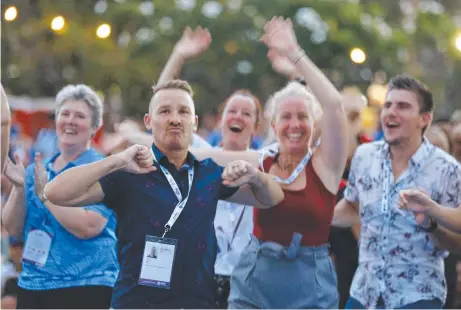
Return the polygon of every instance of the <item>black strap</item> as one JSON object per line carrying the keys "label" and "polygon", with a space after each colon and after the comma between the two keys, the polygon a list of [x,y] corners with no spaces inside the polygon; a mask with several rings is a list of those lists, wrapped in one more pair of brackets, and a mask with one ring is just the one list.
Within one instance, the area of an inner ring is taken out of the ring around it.
{"label": "black strap", "polygon": [[233,234],[232,238],[228,246],[228,251],[230,250],[235,237],[242,220],[247,206],[245,204],[242,210],[237,223],[235,228]]}

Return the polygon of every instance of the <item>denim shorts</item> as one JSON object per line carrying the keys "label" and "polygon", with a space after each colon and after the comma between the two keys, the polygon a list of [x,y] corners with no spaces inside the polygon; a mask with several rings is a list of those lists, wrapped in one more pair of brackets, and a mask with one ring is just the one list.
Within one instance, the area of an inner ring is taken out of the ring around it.
{"label": "denim shorts", "polygon": [[253,236],[242,254],[239,262],[235,268],[231,277],[231,287],[229,299],[229,309],[270,308],[289,308],[293,309],[300,308],[338,308],[339,295],[337,289],[337,279],[334,267],[330,259],[328,251],[328,244],[316,247],[298,247],[295,257],[288,257],[288,248],[274,242],[262,242]]}

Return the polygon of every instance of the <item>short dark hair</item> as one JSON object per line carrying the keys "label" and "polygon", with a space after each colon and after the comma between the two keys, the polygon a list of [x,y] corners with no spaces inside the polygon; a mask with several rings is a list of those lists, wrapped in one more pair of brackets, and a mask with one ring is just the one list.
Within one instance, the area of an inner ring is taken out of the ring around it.
{"label": "short dark hair", "polygon": [[397,75],[390,80],[388,84],[388,92],[395,89],[400,90],[404,90],[413,91],[417,95],[420,108],[420,113],[432,112],[434,104],[433,103],[433,97],[431,92],[426,85],[410,76],[402,75]]}

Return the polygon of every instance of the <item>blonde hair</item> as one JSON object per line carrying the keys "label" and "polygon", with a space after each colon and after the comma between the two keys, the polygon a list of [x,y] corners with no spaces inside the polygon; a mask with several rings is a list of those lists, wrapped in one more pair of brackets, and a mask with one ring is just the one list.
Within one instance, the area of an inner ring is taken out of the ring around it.
{"label": "blonde hair", "polygon": [[[266,104],[266,108],[264,114],[265,118],[273,122],[277,116],[276,110],[278,105],[287,97],[299,97],[303,98],[305,103],[308,110],[309,119],[310,125],[313,129],[315,123],[319,121],[322,115],[323,111],[317,99],[307,87],[295,81],[293,81],[288,83],[285,87],[278,91],[273,94],[269,99]],[[276,137],[275,133],[270,126],[266,140],[264,144],[267,145],[274,143],[276,141]]]}
{"label": "blonde hair", "polygon": [[186,91],[192,98],[193,96],[193,91],[189,83],[186,81],[178,79],[174,79],[176,80],[172,80],[159,84],[155,85],[152,87],[153,91],[153,95],[154,95],[161,90],[168,89],[178,89]]}
{"label": "blonde hair", "polygon": [[156,94],[157,93],[162,90],[171,89],[177,89],[185,91],[189,94],[192,99],[193,97],[193,91],[189,83],[186,81],[178,79],[174,79],[176,80],[171,80],[155,85],[152,87],[153,91],[153,93],[149,106],[149,114],[152,110],[153,102],[153,100]]}

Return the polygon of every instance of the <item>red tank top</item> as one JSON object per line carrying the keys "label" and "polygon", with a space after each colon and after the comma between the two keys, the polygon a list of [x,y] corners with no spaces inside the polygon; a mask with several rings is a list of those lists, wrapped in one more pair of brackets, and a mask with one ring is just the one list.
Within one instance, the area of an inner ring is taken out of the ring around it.
{"label": "red tank top", "polygon": [[[306,181],[306,186],[303,190],[295,191],[284,189],[284,200],[277,205],[269,209],[262,209],[254,208],[254,235],[259,239],[263,241],[272,241],[289,247],[294,231],[303,235],[301,243],[304,246],[316,246],[324,244],[328,242],[329,232],[336,200],[336,195],[330,192],[323,184],[313,167],[311,159],[305,167]],[[268,172],[275,159],[269,157],[264,160],[264,171]]]}

